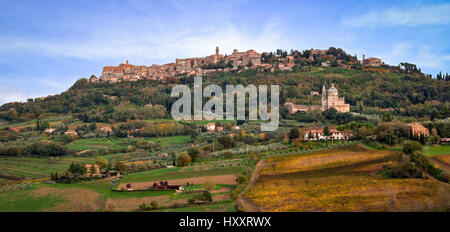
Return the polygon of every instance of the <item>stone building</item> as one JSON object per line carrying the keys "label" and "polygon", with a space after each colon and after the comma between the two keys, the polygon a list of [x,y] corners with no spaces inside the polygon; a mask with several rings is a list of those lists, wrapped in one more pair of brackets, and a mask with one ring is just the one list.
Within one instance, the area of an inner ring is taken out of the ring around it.
{"label": "stone building", "polygon": [[[92,176],[100,176],[100,170],[98,165],[96,164],[85,164],[86,174]],[[91,173],[91,169],[92,165],[94,168],[94,173]]]}
{"label": "stone building", "polygon": [[335,87],[333,83],[332,85],[328,91],[326,90],[325,85],[323,85],[322,92],[322,110],[325,110],[330,108],[334,108],[339,112],[349,112],[350,110],[350,106],[349,104],[345,104],[345,100],[344,97],[340,98],[339,99],[338,91]]}
{"label": "stone building", "polygon": [[382,65],[383,64],[381,59],[372,57],[370,57],[366,59],[365,60],[365,55],[363,55],[362,65],[365,67],[369,66],[370,67],[378,67]]}
{"label": "stone building", "polygon": [[256,52],[255,50],[251,49],[245,52],[240,52],[239,53],[237,49],[234,49],[233,53],[229,56],[225,57],[224,60],[226,63],[230,61],[233,67],[244,66],[257,66],[261,65],[261,54]]}
{"label": "stone building", "polygon": [[409,129],[409,133],[412,133],[412,135],[420,135],[429,136],[430,134],[429,130],[421,124],[419,123],[412,123],[407,125]]}
{"label": "stone building", "polygon": [[303,112],[307,112],[321,109],[322,108],[318,105],[297,105],[291,102],[286,102],[283,106],[287,108],[289,114],[294,114],[299,111]]}

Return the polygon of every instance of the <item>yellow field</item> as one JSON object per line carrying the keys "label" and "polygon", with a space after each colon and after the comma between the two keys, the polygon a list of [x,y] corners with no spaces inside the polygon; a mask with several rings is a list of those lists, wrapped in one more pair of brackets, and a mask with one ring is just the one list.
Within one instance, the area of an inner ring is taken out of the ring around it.
{"label": "yellow field", "polygon": [[375,174],[386,164],[392,164],[398,162],[394,160],[383,159],[390,156],[397,156],[392,152],[371,150],[363,147],[356,147],[352,149],[333,149],[316,154],[279,157],[268,159],[259,178],[254,186],[245,193],[245,197],[257,206],[260,211],[273,211],[277,212],[296,211],[330,211],[334,212],[349,211],[445,211],[450,207],[450,189],[449,185],[429,179],[396,179],[384,178]]}
{"label": "yellow field", "polygon": [[274,157],[267,159],[267,165],[262,169],[261,174],[266,175],[289,173],[315,170],[319,169],[336,167],[346,165],[362,162],[364,162],[385,159],[390,157],[393,158],[398,153],[390,151],[386,151],[370,150],[363,147],[355,146],[355,147],[343,149],[331,149],[324,153],[316,153],[301,155],[293,155]]}

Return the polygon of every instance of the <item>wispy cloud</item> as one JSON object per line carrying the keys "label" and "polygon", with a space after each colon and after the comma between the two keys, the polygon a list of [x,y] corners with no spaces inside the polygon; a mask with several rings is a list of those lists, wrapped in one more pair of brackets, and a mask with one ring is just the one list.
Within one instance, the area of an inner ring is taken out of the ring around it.
{"label": "wispy cloud", "polygon": [[16,91],[12,91],[9,89],[3,86],[0,86],[0,105],[10,102],[19,102],[24,101],[27,99],[27,95],[24,93]]}
{"label": "wispy cloud", "polygon": [[437,70],[441,68],[446,66],[450,61],[450,55],[446,54],[440,54],[435,51],[428,46],[420,46],[418,47],[406,42],[398,43],[394,45],[387,48],[388,50],[384,51],[380,57],[384,58],[385,62],[395,65],[401,62],[406,62],[413,63],[418,65],[418,67],[432,69]]}
{"label": "wispy cloud", "polygon": [[180,29],[175,32],[173,29],[161,29],[157,31],[145,32],[139,34],[122,32],[120,33],[112,31],[98,36],[74,41],[70,40],[64,41],[60,41],[42,40],[34,38],[28,38],[0,37],[0,52],[23,51],[39,54],[50,57],[59,56],[72,57],[89,60],[93,60],[117,58],[128,58],[132,57],[139,62],[148,62],[152,60],[173,60],[177,57],[203,56],[212,54],[216,46],[220,47],[223,53],[231,53],[233,48],[244,49],[252,48],[261,51],[271,50],[278,48],[282,45],[287,47],[292,46],[292,42],[286,37],[283,37],[281,32],[283,28],[279,23],[274,20],[265,24],[260,33],[252,33],[231,24],[226,24],[219,27],[214,27],[200,28],[195,30],[189,29]]}
{"label": "wispy cloud", "polygon": [[371,12],[355,17],[344,19],[342,24],[355,27],[365,27],[388,26],[408,26],[410,27],[422,25],[446,25],[450,24],[450,4],[440,4],[442,5],[424,6],[413,8],[407,8],[396,7],[386,10]]}

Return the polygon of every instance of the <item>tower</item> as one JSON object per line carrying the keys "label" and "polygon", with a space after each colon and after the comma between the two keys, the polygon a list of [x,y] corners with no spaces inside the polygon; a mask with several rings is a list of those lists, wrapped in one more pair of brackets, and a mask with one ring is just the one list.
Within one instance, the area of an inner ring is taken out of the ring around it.
{"label": "tower", "polygon": [[219,55],[219,48],[220,47],[216,46],[216,55]]}
{"label": "tower", "polygon": [[362,66],[365,66],[365,55],[363,53]]}
{"label": "tower", "polygon": [[129,61],[127,59],[126,62],[127,66],[129,63]]}
{"label": "tower", "polygon": [[328,107],[327,96],[327,91],[325,85],[323,85],[322,92],[322,108],[326,109]]}

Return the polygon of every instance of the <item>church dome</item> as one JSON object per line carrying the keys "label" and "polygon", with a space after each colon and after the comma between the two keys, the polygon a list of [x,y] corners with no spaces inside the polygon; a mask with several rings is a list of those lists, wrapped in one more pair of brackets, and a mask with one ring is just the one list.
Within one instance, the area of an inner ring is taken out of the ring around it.
{"label": "church dome", "polygon": [[329,92],[337,92],[337,90],[334,86],[334,84],[332,84],[332,85],[328,91]]}

